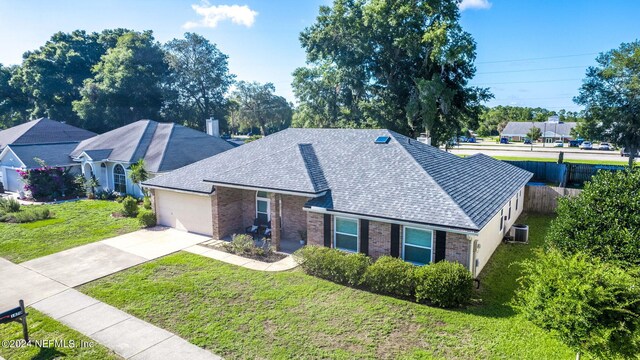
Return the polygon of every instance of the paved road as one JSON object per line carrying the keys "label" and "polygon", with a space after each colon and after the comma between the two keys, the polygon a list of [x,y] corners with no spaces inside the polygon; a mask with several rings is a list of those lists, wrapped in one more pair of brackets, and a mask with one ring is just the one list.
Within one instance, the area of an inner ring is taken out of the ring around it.
{"label": "paved road", "polygon": [[0,258],[0,273],[3,277],[2,291],[0,293],[0,309],[15,307],[21,298],[25,303],[102,344],[124,358],[137,360],[156,359],[214,360],[220,358],[210,352],[192,344],[172,333],[148,323],[71,288],[138,264],[184,249],[205,241],[210,238],[166,228],[158,228],[143,230],[75,248],[19,264],[14,264],[7,260]]}

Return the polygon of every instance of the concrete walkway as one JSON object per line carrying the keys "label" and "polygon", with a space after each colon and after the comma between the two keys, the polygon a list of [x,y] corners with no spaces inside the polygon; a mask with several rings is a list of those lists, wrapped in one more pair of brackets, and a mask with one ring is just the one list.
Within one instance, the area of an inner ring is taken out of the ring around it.
{"label": "concrete walkway", "polygon": [[39,301],[31,306],[70,327],[86,335],[112,350],[117,354],[126,359],[221,359],[208,351],[191,344],[185,340],[170,332],[150,324],[113,307],[81,293],[73,289],[68,289],[60,293]]}
{"label": "concrete walkway", "polygon": [[210,238],[166,228],[155,228],[148,230],[143,230],[72,249],[19,264],[14,264],[7,260],[0,258],[0,272],[3,278],[3,285],[0,294],[0,309],[16,307],[19,299],[24,299],[25,303],[104,345],[126,359],[186,359],[193,360],[221,358],[190,343],[174,334],[157,327],[70,288],[168,254],[182,250],[209,239]]}
{"label": "concrete walkway", "polygon": [[184,249],[184,251],[207,257],[234,265],[243,267],[254,270],[263,271],[268,271],[273,272],[290,270],[298,266],[298,264],[291,255],[290,255],[279,261],[271,263],[250,259],[222,251],[199,245],[195,245]]}

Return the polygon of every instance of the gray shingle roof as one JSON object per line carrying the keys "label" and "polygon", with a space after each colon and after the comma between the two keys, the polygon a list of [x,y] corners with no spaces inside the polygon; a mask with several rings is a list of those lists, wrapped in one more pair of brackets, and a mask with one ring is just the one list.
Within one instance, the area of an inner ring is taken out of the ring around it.
{"label": "gray shingle roof", "polygon": [[[531,178],[532,174],[509,164],[482,155],[462,158],[387,130],[319,129],[288,129],[149,180],[147,185],[211,194],[214,184],[230,184],[319,195],[328,190],[326,194],[309,201],[306,206],[317,206],[335,211],[471,230],[480,230],[500,208]],[[376,136],[391,136],[389,144],[374,144]]]}
{"label": "gray shingle roof", "polygon": [[546,122],[509,122],[502,131],[501,136],[515,136],[526,137],[532,126],[538,127],[541,131],[544,137],[571,137],[571,130],[576,127],[577,123],[573,122],[552,123]]}
{"label": "gray shingle roof", "polygon": [[61,166],[78,165],[74,163],[69,155],[73,149],[77,146],[78,142],[74,142],[70,143],[47,144],[25,145],[18,144],[10,145],[8,146],[26,166],[28,168],[36,168],[41,166],[35,159],[37,158],[43,160],[47,166]]}
{"label": "gray shingle roof", "polygon": [[95,133],[63,123],[45,118],[34,120],[0,131],[0,149],[12,144],[41,144],[71,142],[78,142],[87,139],[96,135]]}
{"label": "gray shingle roof", "polygon": [[78,157],[84,152],[95,160],[107,159],[114,161],[133,163],[143,158],[147,170],[155,173],[169,171],[233,148],[226,140],[210,136],[202,132],[172,123],[160,123],[150,120],[141,120],[94,137],[81,142],[72,153],[72,157]]}

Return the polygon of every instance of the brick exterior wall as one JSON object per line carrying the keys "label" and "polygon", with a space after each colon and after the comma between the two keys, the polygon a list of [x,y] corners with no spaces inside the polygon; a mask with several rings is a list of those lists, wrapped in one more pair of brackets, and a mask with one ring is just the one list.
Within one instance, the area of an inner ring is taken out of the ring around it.
{"label": "brick exterior wall", "polygon": [[446,242],[445,259],[451,261],[455,261],[460,263],[469,269],[469,254],[470,248],[469,241],[466,235],[459,234],[453,233],[447,233]]}
{"label": "brick exterior wall", "polygon": [[307,212],[303,210],[304,204],[310,199],[306,197],[287,195],[280,195],[282,204],[282,221],[281,219],[282,226],[281,239],[291,241],[300,241],[300,231],[307,231]]}
{"label": "brick exterior wall", "polygon": [[238,189],[221,187],[217,187],[212,197],[212,209],[213,237],[219,239],[227,237],[237,233],[244,233],[243,223],[242,190]]}
{"label": "brick exterior wall", "polygon": [[390,255],[391,247],[391,225],[388,223],[379,222],[375,221],[369,221],[369,254],[372,258],[376,259],[383,255]]}
{"label": "brick exterior wall", "polygon": [[310,245],[320,246],[324,246],[324,215],[319,213],[311,212],[307,212],[307,244]]}

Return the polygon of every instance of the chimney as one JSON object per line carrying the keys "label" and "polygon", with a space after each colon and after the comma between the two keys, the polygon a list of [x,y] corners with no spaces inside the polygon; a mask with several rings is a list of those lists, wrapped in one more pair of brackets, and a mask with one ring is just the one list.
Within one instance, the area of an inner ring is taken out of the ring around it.
{"label": "chimney", "polygon": [[211,136],[220,137],[219,126],[219,120],[215,120],[212,118],[206,120],[206,133]]}

